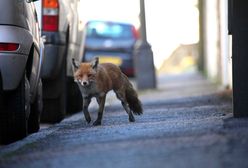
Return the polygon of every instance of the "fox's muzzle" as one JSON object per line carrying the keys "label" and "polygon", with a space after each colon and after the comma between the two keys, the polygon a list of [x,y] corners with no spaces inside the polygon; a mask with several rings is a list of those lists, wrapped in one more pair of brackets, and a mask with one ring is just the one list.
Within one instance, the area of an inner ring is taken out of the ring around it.
{"label": "fox's muzzle", "polygon": [[87,81],[81,81],[81,85],[84,86],[90,85],[89,84],[89,82]]}

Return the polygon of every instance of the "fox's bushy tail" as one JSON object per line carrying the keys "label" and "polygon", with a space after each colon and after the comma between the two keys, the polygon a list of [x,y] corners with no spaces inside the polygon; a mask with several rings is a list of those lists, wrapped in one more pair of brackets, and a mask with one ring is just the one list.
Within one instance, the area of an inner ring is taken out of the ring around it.
{"label": "fox's bushy tail", "polygon": [[126,98],[129,105],[129,107],[133,112],[135,115],[139,115],[143,114],[143,111],[142,104],[138,98],[137,92],[134,89],[132,85],[129,81],[127,77],[126,76],[127,82],[128,83],[125,91],[126,93]]}

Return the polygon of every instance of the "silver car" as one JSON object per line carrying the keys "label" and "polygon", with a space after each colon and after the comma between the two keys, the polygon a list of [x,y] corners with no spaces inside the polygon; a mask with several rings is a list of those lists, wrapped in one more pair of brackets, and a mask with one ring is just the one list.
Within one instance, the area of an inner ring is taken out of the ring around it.
{"label": "silver car", "polygon": [[25,137],[29,133],[37,132],[39,129],[39,117],[42,110],[42,84],[40,76],[43,53],[43,42],[40,36],[37,14],[33,2],[34,0],[0,0],[0,9],[1,13],[0,18],[0,143],[6,144]]}

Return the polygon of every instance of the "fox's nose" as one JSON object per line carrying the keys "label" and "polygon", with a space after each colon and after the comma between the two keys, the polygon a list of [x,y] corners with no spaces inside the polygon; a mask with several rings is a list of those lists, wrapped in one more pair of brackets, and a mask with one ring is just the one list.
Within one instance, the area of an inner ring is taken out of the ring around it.
{"label": "fox's nose", "polygon": [[86,81],[83,81],[83,84],[84,86],[88,84],[87,83]]}

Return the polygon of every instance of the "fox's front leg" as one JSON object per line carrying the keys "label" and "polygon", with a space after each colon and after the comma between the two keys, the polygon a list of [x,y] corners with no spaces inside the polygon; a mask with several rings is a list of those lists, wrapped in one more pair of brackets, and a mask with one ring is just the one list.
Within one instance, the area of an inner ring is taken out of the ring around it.
{"label": "fox's front leg", "polygon": [[102,118],[105,105],[106,95],[100,97],[99,98],[98,96],[97,101],[99,105],[98,116],[96,120],[93,124],[94,126],[101,125],[101,122]]}
{"label": "fox's front leg", "polygon": [[83,112],[86,120],[89,124],[91,122],[91,118],[89,112],[88,111],[88,107],[91,101],[91,98],[85,97],[83,99]]}

